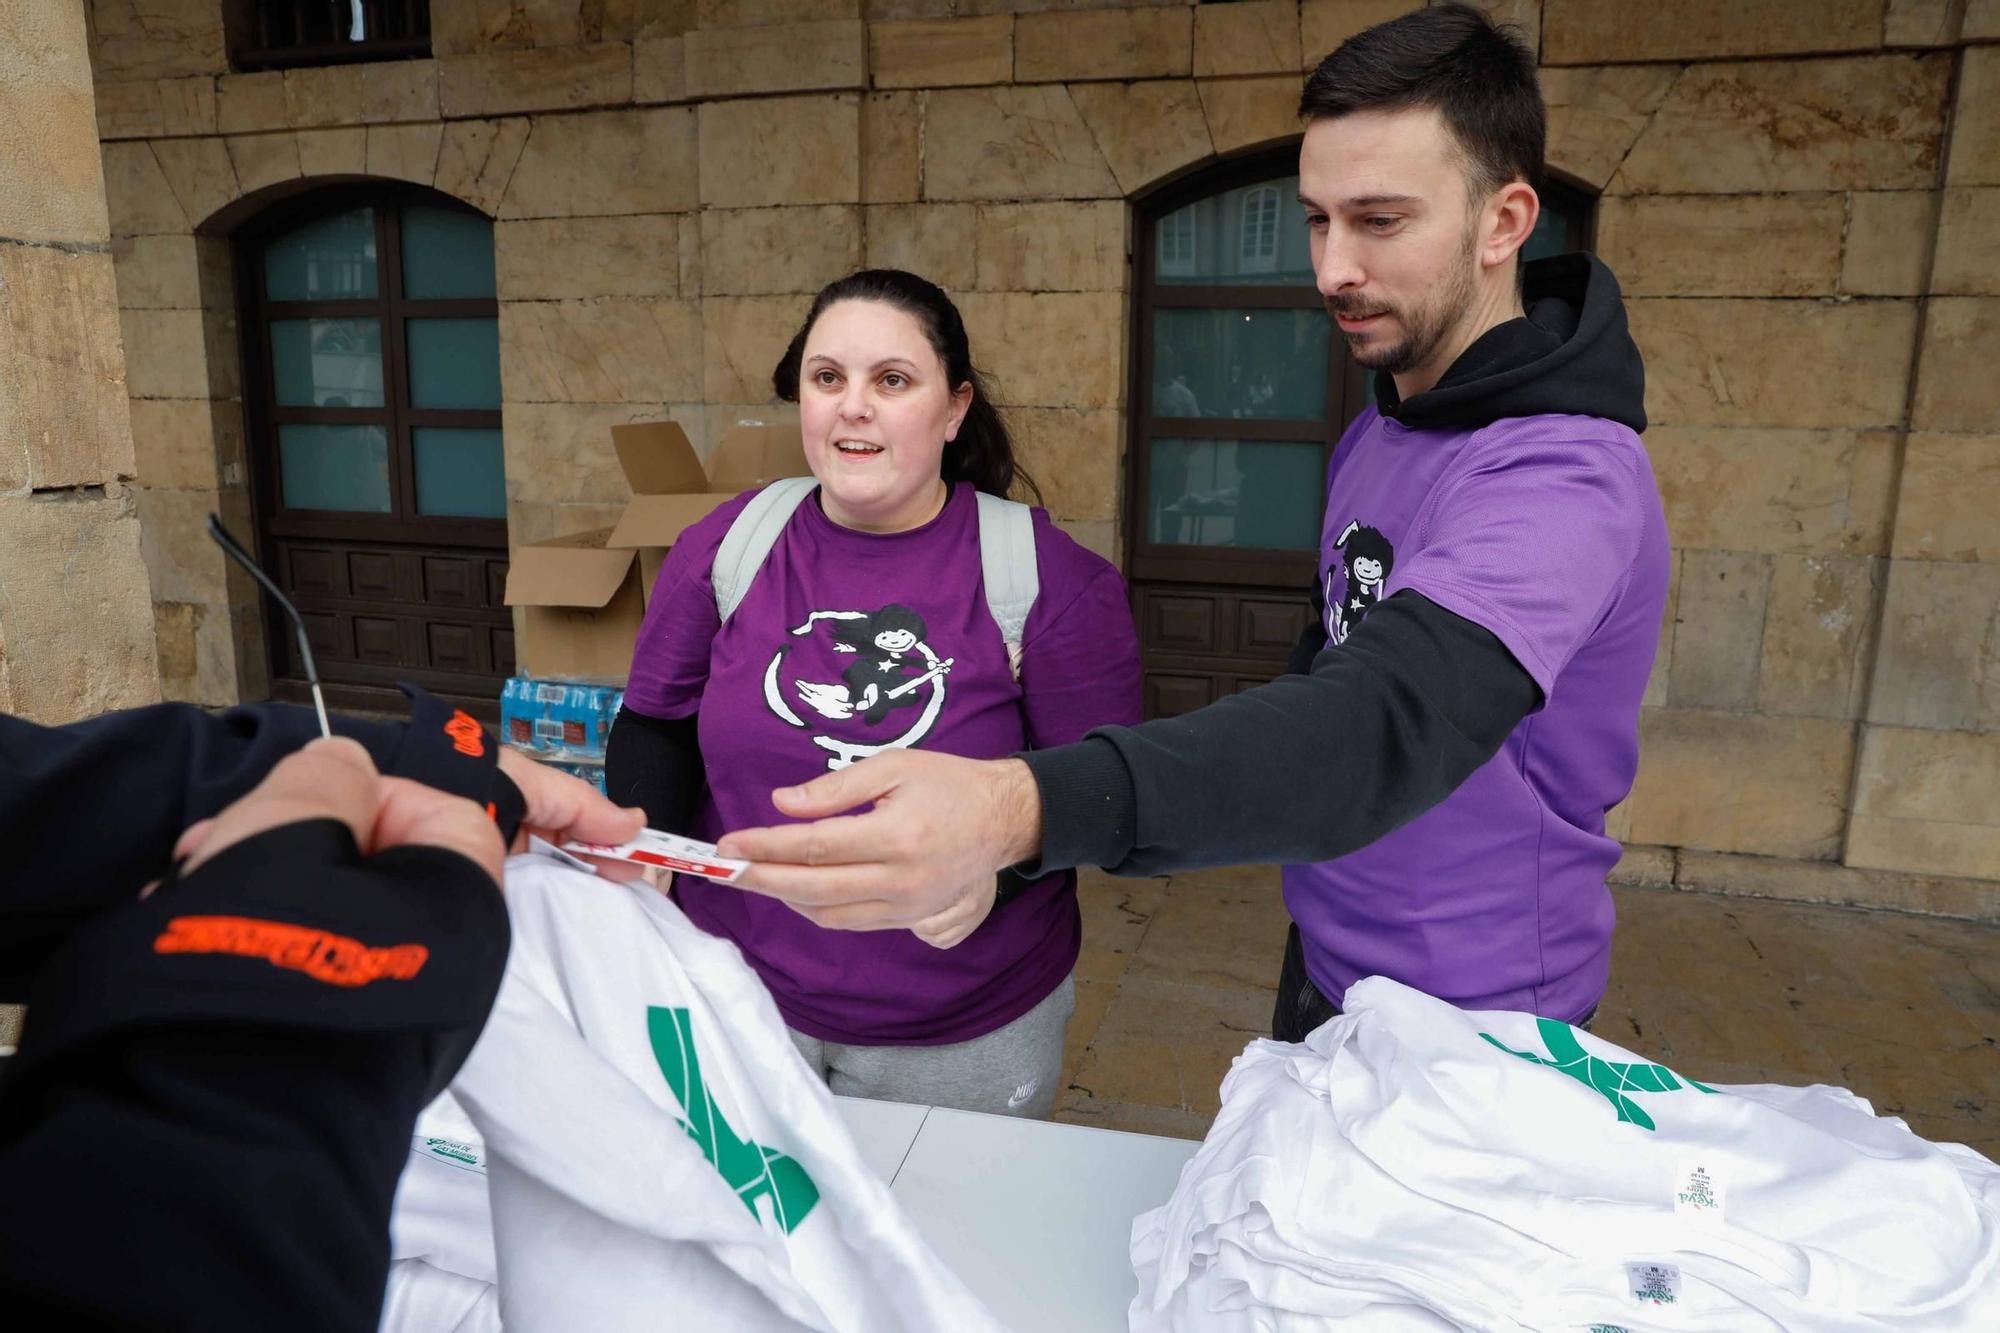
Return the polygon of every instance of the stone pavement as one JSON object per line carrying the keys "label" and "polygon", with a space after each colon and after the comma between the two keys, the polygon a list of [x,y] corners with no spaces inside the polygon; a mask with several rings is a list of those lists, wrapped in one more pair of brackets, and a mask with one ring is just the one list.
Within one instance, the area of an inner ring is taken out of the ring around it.
{"label": "stone pavement", "polygon": [[[1702,1082],[1836,1083],[1850,1088],[1929,1139],[1961,1141],[2000,1161],[2000,924],[1646,888],[1615,888],[1619,919],[1610,987],[1593,1030]],[[1286,922],[1275,868],[1249,867],[1129,881],[1087,871],[1081,881],[1085,940],[1058,1120],[1191,1138],[1201,1136],[1218,1108],[1218,1083],[1247,1040],[1267,1035]]]}

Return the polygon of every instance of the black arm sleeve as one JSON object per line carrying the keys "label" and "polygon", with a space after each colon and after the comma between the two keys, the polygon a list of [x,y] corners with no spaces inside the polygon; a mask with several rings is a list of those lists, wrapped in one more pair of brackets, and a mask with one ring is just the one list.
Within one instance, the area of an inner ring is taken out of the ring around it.
{"label": "black arm sleeve", "polygon": [[277,828],[224,850],[183,881],[98,915],[60,948],[35,984],[21,1052],[0,1065],[0,1303],[20,1327],[173,1330],[307,1329],[359,1333],[376,1328],[389,1262],[389,1214],[417,1114],[469,1053],[497,993],[509,938],[499,889],[480,866],[443,848],[410,846],[362,857],[344,824],[317,819]]}
{"label": "black arm sleeve", "polygon": [[[0,956],[0,1002],[19,1001],[36,966],[95,911],[130,901],[146,883],[166,873],[175,841],[188,826],[219,811],[255,786],[279,760],[320,735],[313,710],[278,704],[245,705],[218,715],[181,703],[120,711],[65,726],[47,727],[0,714]],[[494,807],[503,837],[510,837],[524,807],[518,789],[496,769],[496,746],[469,718],[421,691],[411,691],[412,715],[408,724],[331,717],[332,729],[365,745],[381,772],[409,777]]]}
{"label": "black arm sleeve", "polygon": [[1286,674],[1309,675],[1318,654],[1328,644],[1328,635],[1325,626],[1324,594],[1319,581],[1315,580],[1310,591],[1311,618],[1303,628],[1299,639],[1289,654]]}
{"label": "black arm sleeve", "polygon": [[649,827],[685,836],[691,828],[706,779],[698,732],[698,712],[681,719],[660,719],[622,707],[607,738],[605,772],[607,795],[620,806],[637,806],[645,810]]}
{"label": "black arm sleeve", "polygon": [[1491,756],[1539,701],[1539,688],[1494,634],[1406,590],[1375,607],[1343,644],[1320,651],[1308,676],[1289,675],[1187,714],[1128,728],[1102,728],[1073,745],[1021,754],[1040,787],[1044,832],[1038,872],[1095,863],[1122,874],[1153,874],[1209,866],[1270,861],[1303,863],[1335,858],[1369,844],[1437,805]]}

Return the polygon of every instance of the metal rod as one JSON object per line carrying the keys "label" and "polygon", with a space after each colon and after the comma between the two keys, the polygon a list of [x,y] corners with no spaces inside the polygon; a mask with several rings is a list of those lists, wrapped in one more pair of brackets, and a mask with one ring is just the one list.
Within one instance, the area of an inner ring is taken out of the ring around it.
{"label": "metal rod", "polygon": [[242,545],[223,526],[218,515],[211,513],[208,519],[208,534],[273,597],[291,621],[296,634],[301,660],[312,694],[322,735],[330,738],[332,734],[305,624],[301,615],[293,604]]}

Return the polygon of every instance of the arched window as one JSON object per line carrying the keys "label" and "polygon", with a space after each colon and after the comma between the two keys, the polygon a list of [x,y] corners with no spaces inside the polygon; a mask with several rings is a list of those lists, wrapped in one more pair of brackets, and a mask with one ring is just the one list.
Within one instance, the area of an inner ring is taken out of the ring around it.
{"label": "arched window", "polygon": [[[490,701],[513,666],[511,620],[502,599],[507,556],[494,255],[490,220],[450,199],[426,190],[384,186],[316,192],[275,209],[238,236],[239,271],[246,300],[246,387],[259,540],[265,564],[304,615],[320,675],[350,707],[387,701],[398,681],[410,680],[442,693]],[[267,616],[275,692],[298,695],[303,673],[285,620]]]}
{"label": "arched window", "polygon": [[[1327,459],[1342,430],[1372,398],[1371,379],[1348,359],[1315,289],[1303,212],[1297,205],[1296,144],[1225,164],[1174,185],[1140,204],[1128,495],[1129,575],[1141,634],[1149,717],[1177,714],[1278,675],[1310,612],[1306,597],[1316,557]],[[1566,182],[1550,181],[1542,193],[1543,217],[1524,252],[1531,257],[1588,247],[1592,197]]]}

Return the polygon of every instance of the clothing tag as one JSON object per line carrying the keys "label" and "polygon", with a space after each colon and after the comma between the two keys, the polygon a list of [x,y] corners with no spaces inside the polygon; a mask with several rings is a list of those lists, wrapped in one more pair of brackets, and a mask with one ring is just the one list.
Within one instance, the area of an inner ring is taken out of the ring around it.
{"label": "clothing tag", "polygon": [[454,1139],[417,1134],[412,1136],[413,1152],[432,1158],[457,1169],[486,1174],[486,1166],[480,1145]]}
{"label": "clothing tag", "polygon": [[1661,1262],[1639,1262],[1625,1264],[1633,1300],[1643,1305],[1669,1306],[1678,1303],[1681,1286],[1681,1271],[1677,1265]]}
{"label": "clothing tag", "polygon": [[714,844],[646,828],[632,841],[617,846],[576,841],[564,843],[565,850],[656,867],[727,883],[734,883],[749,866],[750,862],[720,857]]}
{"label": "clothing tag", "polygon": [[1676,1214],[1720,1222],[1723,1218],[1726,1206],[1726,1183],[1706,1164],[1697,1159],[1685,1158],[1679,1162],[1675,1184],[1674,1207]]}
{"label": "clothing tag", "polygon": [[592,864],[577,857],[532,833],[529,836],[529,852],[537,854],[546,855],[572,868],[595,874],[597,869]]}

